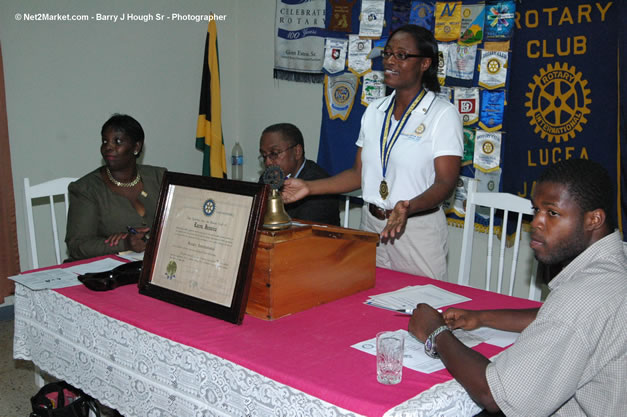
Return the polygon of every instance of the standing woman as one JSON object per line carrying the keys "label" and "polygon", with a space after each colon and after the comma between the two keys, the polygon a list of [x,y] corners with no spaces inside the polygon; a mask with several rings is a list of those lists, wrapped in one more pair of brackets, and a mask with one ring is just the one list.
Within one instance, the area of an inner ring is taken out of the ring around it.
{"label": "standing woman", "polygon": [[287,179],[283,191],[283,199],[289,203],[309,195],[343,193],[361,188],[365,204],[362,210],[361,229],[381,234],[376,256],[377,266],[443,280],[447,277],[446,255],[448,250],[447,239],[448,235],[446,219],[440,205],[454,190],[460,170],[460,163],[463,152],[463,133],[461,120],[454,106],[447,101],[436,96],[440,89],[437,78],[438,58],[437,44],[431,31],[415,25],[405,25],[392,33],[383,51],[384,83],[395,90],[391,95],[371,103],[362,117],[360,134],[356,144],[358,148],[353,167],[330,178],[313,181]]}
{"label": "standing woman", "polygon": [[149,231],[154,219],[160,187],[165,168],[137,164],[136,160],[140,156],[144,141],[144,132],[140,124],[129,115],[114,114],[102,127],[101,132],[102,139],[100,149],[105,165],[96,169],[69,185],[69,208],[66,238],[66,242],[71,259],[75,260],[116,253],[128,250],[144,252]]}

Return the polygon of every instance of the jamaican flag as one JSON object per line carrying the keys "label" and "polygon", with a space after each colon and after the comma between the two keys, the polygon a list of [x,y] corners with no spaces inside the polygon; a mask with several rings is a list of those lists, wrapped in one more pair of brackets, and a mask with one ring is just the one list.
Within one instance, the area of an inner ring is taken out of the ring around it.
{"label": "jamaican flag", "polygon": [[204,152],[202,172],[204,176],[226,178],[226,160],[224,143],[222,134],[221,117],[220,86],[217,40],[217,30],[215,21],[211,20],[208,26],[204,55],[200,102],[196,138],[196,148]]}

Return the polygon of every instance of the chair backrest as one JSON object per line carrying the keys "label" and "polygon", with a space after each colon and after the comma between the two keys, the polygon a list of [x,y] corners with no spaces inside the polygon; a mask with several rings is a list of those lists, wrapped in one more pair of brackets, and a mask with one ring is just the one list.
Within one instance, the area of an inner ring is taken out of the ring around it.
{"label": "chair backrest", "polygon": [[46,197],[49,199],[55,252],[57,264],[62,262],[60,250],[59,239],[56,217],[54,206],[54,196],[60,195],[64,195],[65,213],[66,218],[69,209],[68,192],[68,185],[72,182],[78,179],[66,177],[52,180],[39,184],[31,186],[29,178],[24,178],[24,187],[26,206],[27,221],[29,236],[30,249],[33,268],[38,268],[39,264],[34,224],[32,199]]}
{"label": "chair backrest", "polygon": [[[509,193],[487,192],[477,192],[477,179],[471,179],[468,184],[468,189],[462,243],[458,280],[458,284],[469,285],[470,273],[471,269],[476,207],[481,206],[490,208],[488,236],[488,250],[487,255],[485,289],[490,291],[494,229],[494,216],[496,210],[503,210],[503,221],[501,229],[498,272],[497,292],[502,293],[503,275],[504,271],[507,233],[507,224],[510,212],[517,215],[516,228],[509,281],[509,288],[508,295],[513,295],[514,284],[518,260],[519,246],[521,233],[522,219],[524,214],[534,215],[530,200]],[[534,258],[531,270],[530,283],[528,299],[540,300],[540,292],[536,285],[536,275],[537,264]]]}

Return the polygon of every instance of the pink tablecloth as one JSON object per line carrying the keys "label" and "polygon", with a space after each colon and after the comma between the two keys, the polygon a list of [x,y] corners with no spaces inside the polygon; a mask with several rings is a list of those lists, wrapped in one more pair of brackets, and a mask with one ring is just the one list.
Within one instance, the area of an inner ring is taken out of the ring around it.
{"label": "pink tablecloth", "polygon": [[[385,387],[376,381],[375,357],[350,347],[356,343],[374,337],[377,332],[384,330],[407,329],[409,316],[369,306],[363,304],[369,295],[392,291],[406,286],[430,283],[473,299],[458,306],[466,308],[527,308],[539,305],[535,302],[382,269],[377,269],[376,287],[331,303],[273,321],[265,321],[246,315],[242,325],[238,326],[139,294],[136,286],[130,285],[107,292],[92,292],[82,285],[58,290],[62,294],[108,316],[169,339],[216,355],[343,408],[365,415],[381,415],[389,409],[413,397],[434,385],[451,379],[450,374],[444,370],[429,375],[405,368],[401,384]],[[483,343],[475,349],[490,357],[502,349]]]}

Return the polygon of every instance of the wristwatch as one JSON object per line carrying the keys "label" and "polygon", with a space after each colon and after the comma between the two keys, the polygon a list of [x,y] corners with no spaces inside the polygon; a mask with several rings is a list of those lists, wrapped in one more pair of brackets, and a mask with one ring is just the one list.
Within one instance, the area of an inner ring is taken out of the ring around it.
{"label": "wristwatch", "polygon": [[435,348],[435,338],[444,331],[450,330],[446,325],[442,325],[432,332],[428,337],[425,342],[424,347],[425,353],[429,356],[433,358],[440,358]]}

